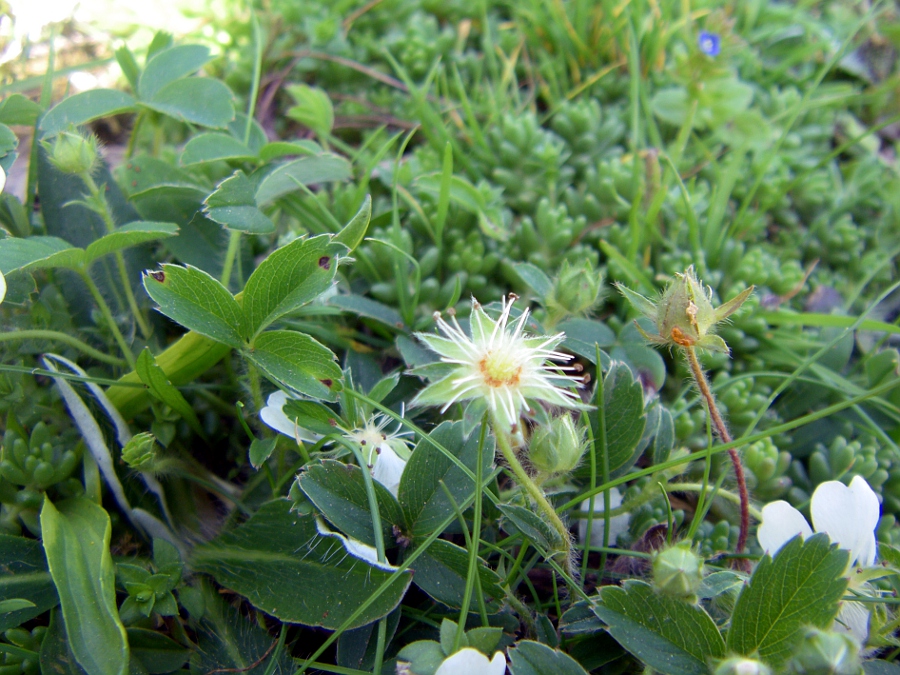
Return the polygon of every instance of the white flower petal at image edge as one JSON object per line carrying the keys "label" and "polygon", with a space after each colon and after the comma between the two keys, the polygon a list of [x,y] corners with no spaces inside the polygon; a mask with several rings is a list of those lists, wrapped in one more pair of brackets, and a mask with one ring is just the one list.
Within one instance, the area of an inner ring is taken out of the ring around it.
{"label": "white flower petal at image edge", "polygon": [[[877,496],[865,480],[859,476],[855,476],[848,487],[838,481],[828,481],[820,484],[813,494],[810,508],[815,532],[828,534],[832,541],[850,552],[848,571],[853,567],[873,567],[876,555],[875,531],[880,517],[880,509]],[[786,502],[780,500],[766,505],[762,510],[762,521],[758,529],[757,538],[764,551],[772,555],[799,533],[804,539],[812,534],[813,530],[799,511]],[[836,628],[854,636],[864,646],[868,636],[869,609],[862,603],[844,601],[836,620]],[[855,586],[851,575],[851,587]]]}
{"label": "white flower petal at image edge", "polygon": [[2,303],[5,297],[7,290],[7,286],[4,275],[0,271],[0,303]]}
{"label": "white flower petal at image edge", "polygon": [[[819,485],[813,494],[810,507],[814,531],[827,533],[833,542],[850,552],[850,564],[870,567],[874,563],[876,551],[875,530],[881,513],[877,496],[863,478],[855,476],[848,487],[838,481],[828,481]],[[757,537],[762,549],[773,555],[786,543],[799,533],[805,538],[814,532],[801,513],[785,501],[777,501],[766,505],[762,510],[762,521],[758,530]]]}
{"label": "white flower petal at image edge", "polygon": [[444,660],[436,671],[434,675],[503,675],[506,671],[506,661],[502,652],[496,652],[491,660],[475,649],[467,647],[462,649]]}
{"label": "white flower petal at image edge", "polygon": [[383,443],[376,447],[377,456],[372,471],[373,479],[385,486],[395,497],[398,495],[399,486],[403,471],[406,465],[406,461],[401,458],[387,443]]}
{"label": "white flower petal at image edge", "polygon": [[321,436],[300,428],[296,423],[288,418],[283,411],[285,404],[291,399],[284,391],[278,390],[269,395],[266,406],[260,410],[260,418],[269,427],[295,440],[314,444]]}
{"label": "white flower petal at image edge", "polygon": [[[591,523],[590,547],[603,547],[605,521],[603,516],[604,508],[604,498],[602,493],[594,496],[591,500],[584,500],[580,506],[580,511],[588,513],[592,501],[594,505],[594,517]],[[630,513],[623,513],[610,518],[610,531],[608,542],[609,546],[615,546],[618,535],[627,531],[630,523]],[[621,506],[623,499],[617,488],[610,488],[610,507],[612,511]],[[586,541],[588,521],[585,515],[581,515],[578,524],[578,540],[582,542]]]}

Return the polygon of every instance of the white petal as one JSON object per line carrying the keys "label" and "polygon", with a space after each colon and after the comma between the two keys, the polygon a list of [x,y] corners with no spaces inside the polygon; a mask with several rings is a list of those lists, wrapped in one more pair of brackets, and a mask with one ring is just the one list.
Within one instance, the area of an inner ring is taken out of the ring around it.
{"label": "white petal", "polygon": [[462,649],[444,660],[436,671],[434,675],[504,675],[506,668],[506,661],[501,651],[496,653],[490,662],[487,657],[475,649],[467,647]]}
{"label": "white petal", "polygon": [[374,566],[387,571],[394,571],[399,569],[386,562],[379,562],[377,556],[377,552],[375,548],[357,540],[347,537],[340,533],[332,531],[317,517],[316,522],[317,530],[320,536],[336,539],[340,541],[347,553]]}
{"label": "white petal", "polygon": [[860,547],[856,552],[856,559],[858,564],[870,568],[874,563],[876,555],[876,542],[875,533],[880,517],[880,505],[876,494],[862,477],[857,475],[852,480],[849,487],[853,495],[857,511],[858,525],[862,532],[867,533],[860,543]]}
{"label": "white petal", "polygon": [[[589,511],[592,502],[595,515],[591,523],[590,546],[595,547],[603,547],[605,521],[603,517],[604,507],[604,496],[599,494],[590,500],[584,500],[579,509],[584,512]],[[618,535],[627,531],[630,523],[630,513],[624,513],[610,518],[610,530],[608,545],[615,546]],[[620,507],[623,500],[621,494],[617,488],[610,488],[610,510]],[[587,535],[587,519],[583,517],[579,520],[578,527],[579,541],[584,542]]]}
{"label": "white petal", "polygon": [[864,603],[849,601],[843,601],[833,627],[835,631],[848,634],[854,637],[861,647],[865,645],[868,638],[868,626],[870,615],[870,611]]}
{"label": "white petal", "polygon": [[785,501],[780,500],[768,504],[761,510],[762,519],[757,532],[757,538],[762,549],[766,552],[774,556],[780,548],[793,538],[799,534],[804,538],[812,534],[812,530],[806,520],[800,512]]}
{"label": "white petal", "polygon": [[7,178],[7,175],[5,171],[1,166],[0,169],[0,192],[2,192],[5,187],[6,182]]}
{"label": "white petal", "polygon": [[0,271],[0,304],[5,298],[6,293],[7,289],[6,279]]}
{"label": "white petal", "polygon": [[396,497],[398,493],[399,486],[403,471],[406,465],[406,461],[401,458],[387,443],[383,443],[378,446],[378,451],[372,472],[373,478],[384,486]]}
{"label": "white petal", "polygon": [[298,428],[294,421],[290,420],[283,412],[283,407],[290,399],[285,392],[279,390],[270,394],[267,400],[267,405],[260,410],[260,418],[269,427],[293,439],[308,442],[314,442],[322,436]]}
{"label": "white petal", "polygon": [[877,498],[862,478],[854,480],[852,488],[837,481],[828,481],[819,485],[812,496],[811,509],[813,524],[817,532],[826,532],[834,543],[851,552],[851,565],[858,561],[866,566],[874,562],[875,549],[874,530],[878,522],[879,508]]}

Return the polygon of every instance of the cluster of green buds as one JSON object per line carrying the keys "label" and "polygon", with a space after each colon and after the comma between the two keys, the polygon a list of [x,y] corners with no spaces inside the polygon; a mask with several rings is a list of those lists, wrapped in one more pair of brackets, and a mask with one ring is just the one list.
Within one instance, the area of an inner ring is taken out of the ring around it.
{"label": "cluster of green buds", "polygon": [[28,440],[9,424],[3,438],[2,451],[0,455],[0,476],[12,484],[38,490],[44,490],[68,478],[76,466],[80,458],[77,453],[54,444],[56,436],[53,430],[42,422],[37,422]]}
{"label": "cluster of green buds", "polygon": [[859,647],[852,637],[847,634],[810,628],[803,635],[788,666],[787,672],[793,675],[859,675],[863,671],[859,655]]}
{"label": "cluster of green buds", "polygon": [[99,156],[97,138],[92,134],[86,137],[77,131],[71,130],[61,132],[53,140],[42,142],[52,164],[63,173],[78,175],[91,174],[96,168]]}
{"label": "cluster of green buds", "polygon": [[724,340],[713,332],[716,324],[722,322],[740,308],[753,292],[752,285],[716,309],[712,304],[712,290],[697,279],[694,269],[692,265],[682,274],[676,274],[674,279],[665,290],[658,302],[654,302],[620,284],[616,286],[634,308],[655,323],[657,332],[651,335],[638,326],[643,337],[653,344],[703,349],[728,354],[729,349]]}
{"label": "cluster of green buds", "polygon": [[531,438],[529,449],[529,460],[534,469],[547,478],[557,475],[570,473],[578,466],[586,450],[583,430],[579,429],[570,414],[564,414],[554,418],[547,424],[537,427]]}
{"label": "cluster of green buds", "polygon": [[703,558],[693,550],[690,541],[685,540],[659,551],[654,555],[652,563],[653,584],[663,594],[688,602],[696,602],[698,592],[704,576],[704,565]]}
{"label": "cluster of green buds", "polygon": [[160,539],[153,539],[153,559],[152,570],[139,565],[120,563],[116,566],[118,579],[128,594],[120,609],[120,615],[124,623],[133,623],[143,617],[148,617],[154,612],[161,616],[174,616],[178,614],[178,607],[173,591],[181,580],[183,567],[179,552],[172,544]]}
{"label": "cluster of green buds", "polygon": [[148,470],[155,464],[158,452],[156,437],[151,433],[145,431],[134,436],[123,448],[121,458],[130,468],[143,471]]}

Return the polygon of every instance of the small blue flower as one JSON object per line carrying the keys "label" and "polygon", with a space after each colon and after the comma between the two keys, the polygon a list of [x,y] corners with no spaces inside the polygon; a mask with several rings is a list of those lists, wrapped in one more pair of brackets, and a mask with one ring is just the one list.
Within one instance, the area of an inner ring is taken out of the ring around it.
{"label": "small blue flower", "polygon": [[700,31],[698,38],[698,46],[701,51],[708,56],[715,57],[720,53],[721,39],[719,35],[717,34],[705,31]]}

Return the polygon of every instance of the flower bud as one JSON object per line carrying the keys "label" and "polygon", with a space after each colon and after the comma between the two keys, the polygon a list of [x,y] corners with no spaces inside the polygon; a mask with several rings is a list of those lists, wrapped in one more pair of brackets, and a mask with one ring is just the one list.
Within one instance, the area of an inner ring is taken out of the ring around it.
{"label": "flower bud", "polygon": [[122,459],[130,468],[140,470],[146,470],[154,461],[156,457],[156,437],[152,434],[145,431],[134,436],[124,447],[122,451]]}
{"label": "flower bud", "polygon": [[662,550],[655,555],[652,565],[654,584],[659,591],[670,596],[691,601],[695,599],[703,578],[704,565],[703,560],[697,553],[693,551],[689,541],[683,541],[666,549]]}
{"label": "flower bud", "polygon": [[806,632],[802,638],[789,665],[788,671],[797,675],[856,675],[862,671],[858,645],[849,635],[810,628]]}
{"label": "flower bud", "polygon": [[588,260],[584,260],[580,265],[572,266],[567,261],[563,263],[558,276],[555,281],[548,300],[548,308],[553,312],[562,316],[568,314],[579,315],[591,310],[599,301],[602,287],[602,274],[594,268]]}
{"label": "flower bud", "polygon": [[558,474],[570,472],[579,464],[586,448],[583,437],[583,432],[577,428],[575,423],[570,415],[565,414],[551,420],[549,424],[538,427],[532,437],[529,450],[529,458],[533,466],[538,470],[547,474]]}
{"label": "flower bud", "polygon": [[714,671],[714,675],[771,675],[771,669],[764,663],[755,659],[743,657],[732,657],[721,661],[716,664]]}
{"label": "flower bud", "polygon": [[48,151],[50,161],[61,171],[68,174],[80,175],[93,172],[98,159],[97,138],[93,135],[85,137],[76,132],[68,131],[62,131],[49,144],[45,143],[45,147]]}

